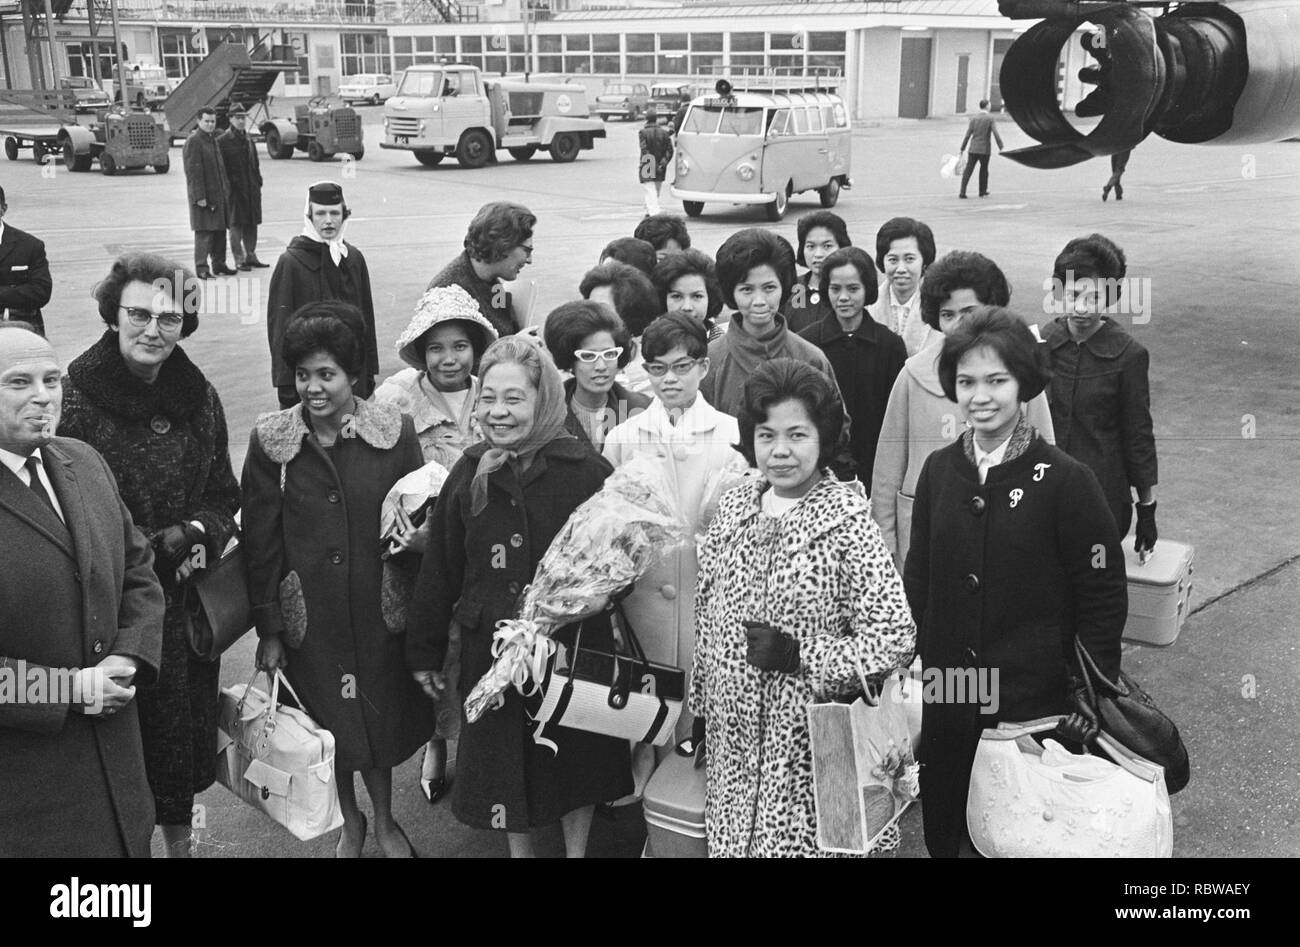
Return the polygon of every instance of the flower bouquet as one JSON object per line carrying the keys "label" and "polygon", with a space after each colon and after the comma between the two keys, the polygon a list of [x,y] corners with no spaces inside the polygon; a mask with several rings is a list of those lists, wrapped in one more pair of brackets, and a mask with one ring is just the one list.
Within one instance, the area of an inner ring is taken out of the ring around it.
{"label": "flower bouquet", "polygon": [[492,649],[494,664],[469,693],[465,703],[466,719],[473,723],[491,707],[499,706],[507,687],[514,686],[524,697],[536,693],[545,675],[548,661],[556,646],[551,637],[556,629],[600,611],[612,596],[645,574],[658,559],[685,540],[690,532],[671,498],[673,494],[662,467],[650,457],[637,457],[615,470],[597,493],[575,510],[540,561],[533,581],[525,590],[516,618],[498,621]]}

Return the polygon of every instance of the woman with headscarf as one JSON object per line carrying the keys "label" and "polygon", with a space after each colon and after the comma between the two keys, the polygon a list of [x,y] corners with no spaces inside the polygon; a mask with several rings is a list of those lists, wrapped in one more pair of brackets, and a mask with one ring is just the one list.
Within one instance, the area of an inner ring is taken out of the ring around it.
{"label": "woman with headscarf", "polygon": [[[406,643],[407,665],[430,697],[437,699],[447,688],[444,664],[454,624],[462,639],[459,684],[465,694],[493,664],[492,643],[497,621],[512,617],[521,592],[532,580],[539,561],[572,512],[597,491],[612,469],[588,444],[566,431],[567,407],[560,375],[549,355],[527,338],[505,338],[491,345],[481,361],[477,416],[486,441],[468,448],[449,476],[434,510],[431,544],[424,556],[408,616]],[[558,748],[555,753],[535,741],[521,695],[508,689],[501,705],[471,724],[462,716],[452,808],[458,820],[475,828],[506,830],[512,857],[532,857],[531,829],[560,821],[568,856],[583,857],[595,805],[627,794],[632,788],[627,742],[557,726],[546,731]],[[608,649],[613,639],[606,620],[588,620],[583,629],[583,643]],[[571,647],[576,625],[556,631],[557,641]]]}

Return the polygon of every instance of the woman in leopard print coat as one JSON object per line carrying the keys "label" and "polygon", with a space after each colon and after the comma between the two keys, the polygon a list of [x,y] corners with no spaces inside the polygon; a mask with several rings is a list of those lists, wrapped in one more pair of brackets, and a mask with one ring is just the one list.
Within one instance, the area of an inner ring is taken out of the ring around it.
{"label": "woman in leopard print coat", "polygon": [[[766,477],[728,491],[699,551],[700,572],[696,603],[697,641],[690,693],[690,711],[706,720],[707,795],[706,824],[709,857],[817,857],[812,757],[806,712],[809,703],[852,698],[861,692],[859,665],[869,681],[910,662],[916,635],[900,578],[870,514],[869,500],[825,471],[843,420],[838,397],[821,372],[782,358],[760,368],[746,385],[746,414],[740,418],[741,446],[751,464],[755,464],[755,427],[767,438],[765,419],[784,402],[799,401],[816,424],[819,444],[813,446],[811,486],[793,503],[772,499],[782,494],[780,478],[767,472],[761,443],[756,464]],[[757,666],[745,622],[761,622],[772,628],[789,657],[784,668],[764,670]],[[756,389],[769,381],[766,397]]]}

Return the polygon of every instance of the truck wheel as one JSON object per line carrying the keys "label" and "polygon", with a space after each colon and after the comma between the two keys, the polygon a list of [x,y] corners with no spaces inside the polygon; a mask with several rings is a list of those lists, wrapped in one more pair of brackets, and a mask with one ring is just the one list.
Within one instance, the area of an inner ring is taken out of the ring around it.
{"label": "truck wheel", "polygon": [[310,160],[314,162],[323,162],[327,157],[323,148],[316,139],[312,139],[307,146],[307,154]]}
{"label": "truck wheel", "polygon": [[554,137],[549,148],[551,159],[557,163],[567,163],[575,160],[580,150],[580,141],[577,136],[571,133],[561,133]]}
{"label": "truck wheel", "polygon": [[9,136],[5,138],[4,148],[7,159],[12,161],[18,159],[19,155],[19,145],[18,141],[15,137]]}
{"label": "truck wheel", "polygon": [[352,158],[358,161],[363,159],[365,154],[364,146],[359,146],[357,150],[350,153]]}
{"label": "truck wheel", "polygon": [[825,187],[821,188],[818,192],[821,206],[824,208],[831,208],[837,203],[840,191],[840,183],[838,179],[831,179]]}
{"label": "truck wheel", "polygon": [[107,176],[112,176],[117,174],[118,170],[116,161],[111,154],[106,151],[101,153],[99,159],[101,172]]}
{"label": "truck wheel", "polygon": [[414,155],[418,162],[425,166],[437,166],[445,158],[445,153],[433,151],[415,151]]}
{"label": "truck wheel", "polygon": [[293,147],[284,145],[278,129],[272,127],[266,130],[265,139],[268,156],[273,159],[287,159],[292,157]]}
{"label": "truck wheel", "polygon": [[537,150],[537,145],[525,145],[527,146],[512,147],[508,149],[509,154],[517,161],[525,162],[531,159],[535,154]]}
{"label": "truck wheel", "polygon": [[693,218],[699,217],[702,213],[704,208],[704,202],[694,201],[683,201],[683,207],[687,216]]}
{"label": "truck wheel", "polygon": [[460,166],[470,169],[477,169],[483,167],[488,161],[493,150],[492,143],[487,134],[480,129],[472,129],[464,133],[461,138],[457,149],[456,156]]}
{"label": "truck wheel", "polygon": [[165,159],[158,163],[154,164],[154,169],[157,174],[165,174],[169,172],[170,168],[170,163],[169,159]]}
{"label": "truck wheel", "polygon": [[788,183],[785,189],[777,191],[775,197],[774,201],[765,205],[765,210],[766,216],[769,221],[779,221],[784,218],[788,207],[788,200],[792,187]]}
{"label": "truck wheel", "polygon": [[65,140],[63,147],[63,157],[65,168],[73,172],[86,172],[90,170],[94,157],[89,153],[78,155],[71,140]]}

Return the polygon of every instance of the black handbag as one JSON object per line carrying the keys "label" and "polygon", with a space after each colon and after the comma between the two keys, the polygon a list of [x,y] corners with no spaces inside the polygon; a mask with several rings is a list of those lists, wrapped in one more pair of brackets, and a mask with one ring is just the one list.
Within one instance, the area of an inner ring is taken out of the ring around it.
{"label": "black handbag", "polygon": [[[1152,699],[1134,680],[1121,670],[1116,681],[1112,682],[1104,675],[1084,646],[1076,638],[1075,651],[1079,671],[1071,694],[1077,716],[1061,726],[1065,736],[1083,743],[1095,744],[1097,726],[1119,744],[1133,753],[1164,768],[1166,788],[1171,795],[1186,787],[1190,778],[1190,762],[1186,748],[1173,721],[1157,707]],[[1079,722],[1078,716],[1095,725],[1090,731]]]}
{"label": "black handbag", "polygon": [[215,661],[253,626],[251,601],[249,596],[243,547],[237,538],[228,545],[220,558],[208,568],[196,571],[192,580],[193,590],[186,603],[185,628],[188,643],[193,654],[203,661]]}

